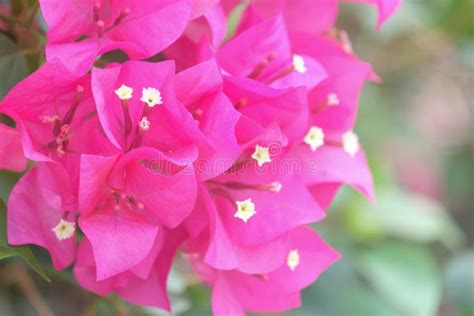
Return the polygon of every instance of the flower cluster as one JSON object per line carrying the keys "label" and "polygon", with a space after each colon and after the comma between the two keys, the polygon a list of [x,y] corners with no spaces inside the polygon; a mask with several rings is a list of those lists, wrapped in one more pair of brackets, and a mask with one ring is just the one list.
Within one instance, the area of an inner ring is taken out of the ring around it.
{"label": "flower cluster", "polygon": [[[13,88],[0,105],[0,112],[16,121],[16,129],[0,124],[0,168],[23,171],[28,159],[35,163],[17,183],[8,199],[8,241],[12,245],[35,244],[48,249],[55,269],[63,269],[74,263],[74,275],[82,287],[101,296],[113,292],[132,303],[170,309],[166,288],[167,275],[178,248],[204,282],[212,286],[212,307],[215,315],[240,315],[246,312],[278,312],[300,305],[300,292],[340,257],[307,225],[324,219],[326,209],[342,183],[350,184],[369,198],[373,198],[372,178],[356,134],[352,131],[356,119],[358,95],[365,81],[378,79],[369,66],[354,55],[346,33],[334,27],[339,0],[256,0],[246,4],[233,0],[179,0],[109,1],[40,0],[41,9],[48,26],[46,51],[47,63]],[[379,24],[393,12],[399,0],[357,0],[379,6]],[[226,37],[228,17],[244,7],[242,16],[231,37]],[[118,49],[125,52],[129,60],[122,63],[108,62],[104,54]]]}

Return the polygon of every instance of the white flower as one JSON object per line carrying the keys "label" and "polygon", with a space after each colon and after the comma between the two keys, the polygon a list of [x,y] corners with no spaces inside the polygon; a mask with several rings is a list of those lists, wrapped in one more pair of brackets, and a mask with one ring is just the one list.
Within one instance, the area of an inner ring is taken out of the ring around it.
{"label": "white flower", "polygon": [[295,249],[290,251],[287,257],[287,265],[291,271],[294,271],[299,264],[300,262],[300,256],[298,250]]}
{"label": "white flower", "polygon": [[161,93],[158,89],[149,87],[147,88],[143,88],[142,91],[142,96],[140,100],[143,102],[147,103],[148,107],[153,107],[158,104],[162,104],[163,102],[162,98]]}
{"label": "white flower", "polygon": [[123,84],[116,90],[115,91],[116,95],[122,100],[127,100],[132,98],[133,94],[133,88],[131,88],[127,86],[124,84]]}
{"label": "white flower", "polygon": [[293,56],[293,66],[296,71],[302,74],[306,73],[307,71],[307,69],[305,65],[305,62],[302,56],[295,54]]}
{"label": "white flower", "polygon": [[359,142],[358,137],[353,131],[349,131],[345,133],[344,133],[342,138],[343,140],[343,147],[346,152],[351,156],[355,156],[359,149]]}
{"label": "white flower", "polygon": [[251,198],[250,198],[243,201],[236,201],[237,210],[234,216],[242,220],[246,223],[250,218],[256,214],[255,208],[255,204],[251,201]]}
{"label": "white flower", "polygon": [[315,151],[324,144],[324,132],[321,128],[314,126],[312,126],[309,130],[307,134],[304,139],[304,142],[309,145],[312,151]]}
{"label": "white flower", "polygon": [[65,240],[70,238],[74,235],[75,231],[75,223],[60,219],[59,223],[53,228],[52,229],[56,236],[59,241]]}
{"label": "white flower", "polygon": [[269,150],[269,148],[267,147],[263,147],[259,145],[256,145],[255,150],[251,157],[252,158],[257,161],[259,167],[260,167],[264,164],[272,161],[270,157]]}

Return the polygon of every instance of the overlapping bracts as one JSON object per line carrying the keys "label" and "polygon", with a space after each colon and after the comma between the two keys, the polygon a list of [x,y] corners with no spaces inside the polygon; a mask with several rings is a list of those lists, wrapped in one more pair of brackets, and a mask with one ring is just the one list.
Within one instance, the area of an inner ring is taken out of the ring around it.
{"label": "overlapping bracts", "polygon": [[[247,4],[234,34],[225,40],[227,18],[240,2],[229,0],[60,1],[41,0],[41,8],[48,26],[47,63],[12,89],[0,104],[0,111],[16,121],[16,128],[0,125],[0,168],[21,172],[29,159],[32,166],[14,187],[8,202],[8,240],[13,245],[36,244],[49,250],[55,269],[63,269],[73,264],[77,281],[84,288],[101,296],[113,292],[132,303],[171,310],[166,291],[166,279],[176,252],[181,251],[199,277],[212,288],[212,308],[215,315],[241,315],[247,312],[279,312],[300,306],[300,292],[341,257],[307,225],[324,219],[326,211],[341,184],[349,184],[372,200],[374,196],[371,174],[357,136],[354,132],[359,94],[365,82],[378,79],[370,65],[354,56],[346,33],[334,27],[339,4],[337,0],[257,0]],[[396,0],[360,1],[378,5],[380,26],[400,3]],[[103,54],[118,48],[128,55],[128,62],[104,64]],[[143,61],[153,56],[161,62]],[[101,67],[92,66],[99,58]]]}

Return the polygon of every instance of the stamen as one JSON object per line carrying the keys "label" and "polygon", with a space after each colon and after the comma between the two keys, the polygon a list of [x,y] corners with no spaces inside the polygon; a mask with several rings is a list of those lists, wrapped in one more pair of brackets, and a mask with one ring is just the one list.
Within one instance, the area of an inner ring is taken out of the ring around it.
{"label": "stamen", "polygon": [[84,88],[80,85],[79,84],[76,88],[76,94],[72,103],[68,111],[61,122],[61,124],[70,124],[74,116],[81,99],[84,91]]}
{"label": "stamen", "polygon": [[139,127],[141,131],[146,131],[150,129],[151,122],[150,124],[150,122],[146,116],[142,117],[142,118],[139,123]]}
{"label": "stamen", "polygon": [[124,129],[123,133],[124,139],[124,146],[126,149],[127,145],[127,140],[132,130],[132,126],[130,114],[129,112],[128,101],[130,99],[133,97],[133,88],[129,87],[124,84],[122,84],[115,92],[121,101],[122,105],[123,112],[124,118]]}
{"label": "stamen", "polygon": [[239,182],[223,182],[223,183],[210,180],[207,183],[219,186],[222,186],[230,189],[237,190],[249,190],[268,191],[277,193],[281,191],[282,187],[282,185],[279,181],[275,181],[270,183],[264,184],[250,184]]}
{"label": "stamen", "polygon": [[96,2],[93,7],[93,16],[94,22],[98,22],[100,19],[100,10],[102,6],[103,5],[99,2]]}
{"label": "stamen", "polygon": [[59,115],[55,115],[53,116],[45,116],[41,118],[42,123],[49,124],[54,123],[58,121],[60,121],[60,119],[61,119]]}
{"label": "stamen", "polygon": [[340,104],[340,101],[337,94],[335,93],[329,93],[327,96],[327,105],[330,106],[335,106]]}
{"label": "stamen", "polygon": [[353,49],[352,44],[350,40],[349,36],[347,32],[343,30],[342,30],[338,32],[340,40],[340,41],[345,52],[350,53],[348,54],[353,54]]}
{"label": "stamen", "polygon": [[282,184],[276,180],[268,185],[264,185],[264,188],[266,188],[270,191],[273,192],[278,193],[280,192],[282,188]]}
{"label": "stamen", "polygon": [[130,11],[129,9],[125,9],[121,11],[119,15],[114,21],[112,27],[119,25],[130,13]]}
{"label": "stamen", "polygon": [[267,274],[254,274],[254,276],[263,281],[268,281],[269,279],[269,275]]}
{"label": "stamen", "polygon": [[248,76],[248,78],[253,79],[257,78],[263,71],[270,62],[276,57],[274,53],[271,53],[262,60],[253,70]]}
{"label": "stamen", "polygon": [[69,137],[68,137],[70,130],[70,126],[67,124],[65,124],[60,127],[60,132],[57,138],[56,139],[56,150],[59,157],[64,157],[66,153],[67,147],[69,143]]}
{"label": "stamen", "polygon": [[99,19],[96,23],[96,30],[98,37],[102,37],[104,35],[105,31],[105,25],[104,21],[100,20]]}
{"label": "stamen", "polygon": [[199,117],[203,115],[203,110],[199,108],[198,107],[195,111],[194,109],[194,115],[198,117]]}
{"label": "stamen", "polygon": [[241,108],[239,107],[245,106],[247,105],[249,101],[247,97],[242,97],[235,105],[236,110],[238,110]]}

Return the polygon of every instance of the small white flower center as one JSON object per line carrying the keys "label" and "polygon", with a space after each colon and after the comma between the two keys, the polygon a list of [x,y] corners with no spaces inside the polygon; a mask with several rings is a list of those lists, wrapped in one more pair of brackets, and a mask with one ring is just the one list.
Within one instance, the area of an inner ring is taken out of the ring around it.
{"label": "small white flower center", "polygon": [[344,150],[351,156],[355,156],[359,149],[359,142],[358,137],[353,131],[349,131],[345,133],[344,133],[342,138],[343,146]]}
{"label": "small white flower center", "polygon": [[269,148],[267,147],[263,147],[259,145],[256,145],[255,150],[251,157],[252,158],[257,161],[259,167],[263,166],[263,164],[267,163],[272,161],[270,157]]}
{"label": "small white flower center", "polygon": [[321,128],[314,126],[312,126],[309,130],[307,134],[304,139],[304,142],[309,145],[312,151],[315,151],[324,144],[324,132]]}
{"label": "small white flower center", "polygon": [[256,214],[255,208],[255,204],[251,201],[251,198],[250,198],[243,201],[236,201],[237,210],[235,214],[233,216],[242,220],[246,223],[250,218]]}
{"label": "small white flower center", "polygon": [[306,73],[307,71],[307,69],[305,65],[305,62],[302,56],[295,54],[293,56],[293,66],[296,71],[302,74]]}
{"label": "small white flower center", "polygon": [[61,219],[57,225],[53,228],[52,229],[56,236],[59,241],[65,240],[70,238],[74,235],[75,231],[75,223],[71,222]]}
{"label": "small white flower center", "polygon": [[331,93],[327,95],[327,104],[330,106],[335,106],[340,104],[340,101],[337,94],[333,93]]}
{"label": "small white flower center", "polygon": [[290,251],[287,257],[287,265],[291,271],[294,271],[299,264],[300,262],[300,256],[298,250],[295,249]]}
{"label": "small white flower center", "polygon": [[140,120],[139,125],[140,130],[145,131],[149,130],[150,128],[151,123],[150,122],[146,116],[145,116]]}
{"label": "small white flower center", "polygon": [[133,88],[129,87],[124,84],[123,84],[116,90],[115,91],[116,95],[122,100],[128,100],[132,98],[133,94]]}
{"label": "small white flower center", "polygon": [[163,102],[162,98],[161,93],[158,89],[150,87],[146,88],[142,88],[142,96],[140,100],[143,102],[148,103],[146,104],[150,107],[154,107],[155,105],[162,104]]}

